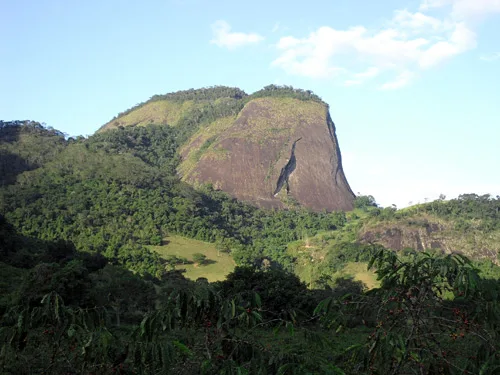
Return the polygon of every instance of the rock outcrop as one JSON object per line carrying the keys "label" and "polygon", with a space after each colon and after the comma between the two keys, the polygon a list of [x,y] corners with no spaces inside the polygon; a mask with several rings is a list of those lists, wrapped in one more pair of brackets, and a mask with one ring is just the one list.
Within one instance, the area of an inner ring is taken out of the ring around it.
{"label": "rock outcrop", "polygon": [[[100,131],[120,126],[142,126],[152,123],[182,127],[184,123],[192,123],[182,118],[189,115],[189,111],[198,110],[200,118],[210,111],[223,114],[201,124],[189,137],[179,150],[183,160],[178,171],[183,180],[192,184],[212,183],[215,188],[220,189],[243,201],[265,208],[289,208],[298,204],[317,211],[349,210],[353,208],[354,195],[350,188],[343,171],[340,150],[335,132],[335,127],[328,110],[328,106],[317,97],[313,100],[306,100],[288,96],[276,96],[274,90],[272,95],[233,96],[228,99],[217,99],[207,105],[195,100],[170,102],[166,100],[148,102],[129,111],[102,127]],[[231,111],[225,109],[225,101],[230,105]]]}
{"label": "rock outcrop", "polygon": [[211,183],[217,188],[227,192],[239,199],[267,208],[283,208],[290,204],[290,199],[314,210],[352,210],[354,196],[348,184],[343,171],[340,151],[335,133],[335,127],[324,104],[311,101],[307,102],[291,98],[258,98],[248,102],[235,119],[228,118],[210,125],[196,133],[181,151],[185,161],[180,170],[185,180],[192,183]]}

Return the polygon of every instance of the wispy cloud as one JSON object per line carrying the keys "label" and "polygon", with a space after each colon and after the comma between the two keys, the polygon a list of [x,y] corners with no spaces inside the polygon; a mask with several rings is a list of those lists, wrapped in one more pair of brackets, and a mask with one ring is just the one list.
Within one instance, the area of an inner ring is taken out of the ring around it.
{"label": "wispy cloud", "polygon": [[436,42],[430,46],[427,50],[423,51],[419,59],[419,65],[423,68],[429,68],[444,60],[463,53],[476,47],[476,34],[465,25],[465,23],[457,23],[448,40]]}
{"label": "wispy cloud", "polygon": [[231,32],[231,26],[227,22],[222,20],[219,20],[212,24],[213,39],[209,42],[220,47],[224,47],[230,49],[232,49],[246,45],[252,44],[256,44],[264,40],[264,37],[256,33]]}
{"label": "wispy cloud", "polygon": [[498,53],[495,53],[487,55],[483,55],[479,58],[482,60],[488,62],[494,62],[492,61],[500,60],[500,52],[496,52]]}
{"label": "wispy cloud", "polygon": [[426,15],[420,12],[412,13],[405,9],[403,10],[396,10],[392,19],[390,23],[398,27],[422,31],[427,28],[430,28],[430,30],[439,31],[443,30],[446,26],[446,23],[438,19],[431,16]]}
{"label": "wispy cloud", "polygon": [[457,20],[464,20],[468,21],[473,20],[480,19],[495,13],[500,13],[500,0],[423,0],[420,6],[420,10],[425,11],[441,8],[451,8],[450,16]]}
{"label": "wispy cloud", "polygon": [[[484,15],[490,12],[500,11],[500,0],[424,0],[420,6],[419,11],[396,10],[384,26],[374,30],[370,30],[360,25],[341,30],[327,26],[323,26],[303,37],[287,36],[280,38],[276,46],[279,56],[272,62],[272,66],[281,68],[290,74],[316,78],[328,78],[343,75],[345,86],[361,85],[373,77],[390,75],[394,77],[378,87],[385,90],[400,88],[409,84],[420,72],[434,67],[475,48],[477,44],[477,37],[473,25],[466,16],[458,16],[469,12]],[[448,10],[442,18],[435,17],[432,11],[446,6]],[[368,73],[353,73],[353,66],[360,67],[360,61]]]}

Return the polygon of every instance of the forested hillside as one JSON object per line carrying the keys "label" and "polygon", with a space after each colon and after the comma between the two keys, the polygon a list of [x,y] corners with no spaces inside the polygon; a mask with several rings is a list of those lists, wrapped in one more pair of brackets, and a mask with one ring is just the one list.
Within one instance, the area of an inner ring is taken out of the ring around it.
{"label": "forested hillside", "polygon": [[[99,255],[76,251],[70,243],[45,241],[22,235],[1,218],[0,231],[2,241],[0,299],[1,329],[0,371],[4,373],[135,374],[383,374],[495,374],[500,363],[497,348],[500,337],[498,295],[500,288],[498,279],[481,278],[467,259],[458,255],[446,256],[412,253],[400,256],[383,249],[372,249],[370,267],[374,267],[381,282],[380,288],[365,292],[361,283],[338,278],[333,286],[310,290],[291,273],[277,269],[238,268],[222,282],[209,284],[204,280],[188,281],[178,272],[165,272],[160,279],[144,278],[109,262]],[[17,251],[32,254],[32,264],[18,264]]]}
{"label": "forested hillside", "polygon": [[[235,259],[241,263],[251,264],[262,257],[268,257],[291,269],[292,265],[284,251],[287,243],[322,230],[331,230],[345,224],[345,215],[341,213],[313,213],[305,210],[283,211],[267,211],[244,204],[208,186],[198,190],[180,181],[175,172],[179,159],[177,153],[177,135],[174,128],[155,126],[126,128],[98,134],[88,138],[65,140],[62,135],[57,135],[59,148],[50,147],[53,155],[39,161],[35,169],[17,170],[16,183],[4,184],[1,190],[1,213],[24,234],[46,240],[64,239],[72,241],[79,250],[101,254],[136,271],[158,276],[165,268],[158,256],[147,249],[144,245],[159,245],[169,232],[211,242],[224,242],[231,250]],[[11,140],[1,141],[9,152],[2,160],[6,168],[15,160],[23,159],[24,143],[31,142],[29,150],[35,149],[55,135],[39,125],[5,124],[2,128],[2,134],[9,134]]]}

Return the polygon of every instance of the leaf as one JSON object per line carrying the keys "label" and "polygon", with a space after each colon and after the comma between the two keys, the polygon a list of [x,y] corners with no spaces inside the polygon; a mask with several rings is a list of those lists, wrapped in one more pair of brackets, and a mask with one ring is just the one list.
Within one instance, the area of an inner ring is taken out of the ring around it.
{"label": "leaf", "polygon": [[281,320],[275,328],[273,328],[273,334],[276,336],[278,334],[283,323]]}
{"label": "leaf", "polygon": [[370,347],[368,352],[371,354],[372,352],[376,347],[378,343],[378,339],[377,341],[376,339]]}
{"label": "leaf", "polygon": [[73,337],[76,331],[75,328],[76,327],[72,324],[69,328],[67,332],[67,334],[69,338]]}
{"label": "leaf", "polygon": [[315,315],[327,311],[332,299],[331,297],[328,298],[323,300],[318,304],[313,313]]}
{"label": "leaf", "polygon": [[350,346],[345,349],[344,348],[343,354],[345,354],[355,350],[363,348],[364,345],[362,344],[355,344]]}
{"label": "leaf", "polygon": [[142,321],[140,325],[141,335],[144,335],[146,331],[146,325],[148,321],[148,317],[145,317]]}
{"label": "leaf", "polygon": [[291,368],[291,364],[285,364],[281,366],[280,366],[278,370],[277,375],[284,375],[288,372],[286,371]]}
{"label": "leaf", "polygon": [[420,362],[420,359],[417,353],[413,352],[410,352],[411,359],[412,357],[416,362]]}
{"label": "leaf", "polygon": [[59,322],[60,318],[60,308],[58,295],[54,295],[55,302],[55,306],[54,309],[56,318]]}
{"label": "leaf", "polygon": [[17,323],[18,332],[21,333],[23,329],[24,323],[24,316],[23,314],[19,314],[18,318]]}
{"label": "leaf", "polygon": [[258,293],[254,293],[255,306],[259,307],[260,309],[261,305],[261,298],[259,294]]}
{"label": "leaf", "polygon": [[262,316],[260,315],[261,314],[255,311],[252,311],[251,314],[253,317],[257,322],[261,322],[262,320]]}
{"label": "leaf", "polygon": [[87,348],[89,348],[92,343],[93,339],[93,335],[92,332],[89,336],[89,339],[85,344],[82,349],[82,354],[86,354],[87,350]]}
{"label": "leaf", "polygon": [[100,337],[102,346],[103,345],[106,349],[108,347],[113,338],[112,334],[106,329],[101,333]]}
{"label": "leaf", "polygon": [[183,344],[179,341],[175,340],[174,342],[173,340],[173,345],[182,353],[186,355],[191,357],[193,354],[191,350],[185,345]]}

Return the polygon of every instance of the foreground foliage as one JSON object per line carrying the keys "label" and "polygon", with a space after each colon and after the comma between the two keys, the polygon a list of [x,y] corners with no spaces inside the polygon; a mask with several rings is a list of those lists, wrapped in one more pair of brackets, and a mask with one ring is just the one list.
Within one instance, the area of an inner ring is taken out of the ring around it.
{"label": "foreground foliage", "polygon": [[[5,292],[6,298],[2,299],[0,329],[0,373],[133,374],[410,374],[497,374],[500,364],[497,346],[500,339],[499,280],[482,279],[469,260],[462,256],[416,253],[399,256],[378,246],[373,249],[370,266],[375,267],[382,287],[365,292],[354,283],[343,281],[331,289],[310,290],[291,273],[270,267],[267,271],[239,267],[223,282],[209,283],[203,279],[189,281],[176,271],[167,273],[162,280],[146,280],[120,267],[107,264],[104,258],[97,259],[66,250],[64,258],[48,244],[39,256],[45,260],[21,275],[23,281]],[[18,272],[1,274],[8,284],[8,277],[19,278]],[[17,243],[15,230],[7,236]],[[1,262],[9,261],[11,257],[2,257]]]}

